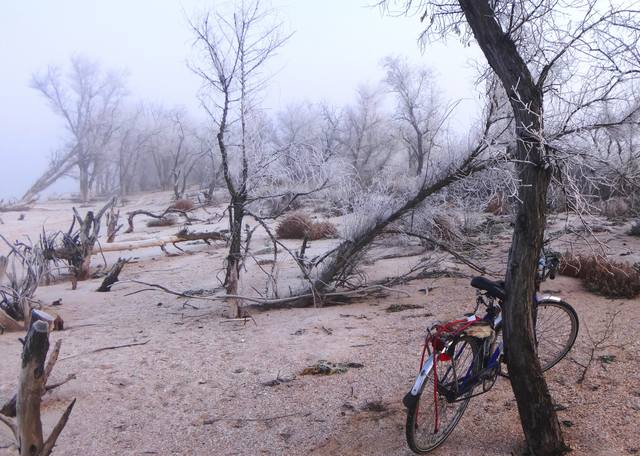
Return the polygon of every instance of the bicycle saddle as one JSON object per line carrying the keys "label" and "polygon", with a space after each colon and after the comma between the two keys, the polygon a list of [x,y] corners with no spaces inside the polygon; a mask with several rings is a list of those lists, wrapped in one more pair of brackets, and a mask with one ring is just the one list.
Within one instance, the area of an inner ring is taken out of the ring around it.
{"label": "bicycle saddle", "polygon": [[504,288],[505,284],[504,281],[492,281],[484,277],[479,276],[473,278],[471,282],[471,286],[478,289],[486,291],[489,296],[503,300],[505,299],[505,293]]}

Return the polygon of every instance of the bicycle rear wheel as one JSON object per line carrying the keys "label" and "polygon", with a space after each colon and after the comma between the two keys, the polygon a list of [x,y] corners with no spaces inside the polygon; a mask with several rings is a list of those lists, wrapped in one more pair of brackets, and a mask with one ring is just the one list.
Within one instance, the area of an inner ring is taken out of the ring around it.
{"label": "bicycle rear wheel", "polygon": [[437,362],[438,388],[434,395],[434,368],[428,375],[423,385],[423,389],[414,401],[408,405],[406,427],[406,436],[408,445],[414,453],[422,454],[432,451],[444,442],[451,433],[460,420],[469,403],[475,385],[466,385],[465,392],[451,401],[445,396],[445,392],[449,391],[449,399],[452,399],[450,391],[475,374],[479,368],[479,361],[477,343],[474,339],[465,339],[458,340],[452,350],[454,356],[449,359],[442,359]]}
{"label": "bicycle rear wheel", "polygon": [[[536,340],[538,357],[540,361],[542,372],[546,371],[562,360],[571,349],[575,342],[579,328],[579,321],[576,311],[567,303],[563,301],[549,300],[542,300],[537,304],[536,333]],[[497,328],[498,336],[502,339],[502,327]],[[503,366],[502,375],[507,376],[506,366]]]}

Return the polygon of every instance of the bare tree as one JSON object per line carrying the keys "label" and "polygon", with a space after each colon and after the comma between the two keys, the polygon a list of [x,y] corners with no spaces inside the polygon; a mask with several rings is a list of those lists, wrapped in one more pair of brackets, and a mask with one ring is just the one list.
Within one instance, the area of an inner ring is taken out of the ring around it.
{"label": "bare tree", "polygon": [[345,109],[344,120],[341,137],[342,149],[344,154],[360,177],[367,179],[375,172],[389,162],[395,150],[394,138],[389,128],[390,120],[386,117],[381,108],[382,101],[380,92],[366,86],[358,87],[356,102]]}
{"label": "bare tree", "polygon": [[385,82],[390,92],[394,94],[397,104],[395,115],[401,140],[407,147],[410,168],[415,170],[416,175],[422,174],[425,163],[429,161],[432,151],[436,145],[436,139],[443,126],[448,114],[439,99],[433,75],[428,69],[411,67],[406,60],[398,57],[388,57],[383,60],[383,66],[386,71]]}
{"label": "bare tree", "polygon": [[[260,1],[242,3],[232,14],[210,13],[197,22],[191,23],[197,49],[201,52],[202,64],[192,66],[193,71],[202,78],[204,85],[201,101],[217,128],[217,142],[222,162],[223,176],[231,199],[228,209],[230,236],[230,246],[227,258],[224,285],[228,294],[237,295],[242,258],[243,221],[248,200],[249,156],[251,146],[249,142],[250,114],[254,106],[255,96],[265,83],[261,75],[266,63],[284,43],[288,37],[282,34],[280,24],[271,25],[269,12],[264,10]],[[235,316],[241,315],[238,301],[231,300],[232,312]],[[236,141],[231,141],[232,127],[235,127]],[[232,168],[236,163],[239,169],[235,174]]]}
{"label": "bare tree", "polygon": [[92,182],[98,174],[104,155],[105,150],[117,128],[117,116],[125,91],[121,75],[112,72],[104,73],[98,64],[83,57],[72,57],[70,70],[64,79],[59,68],[51,66],[44,72],[33,76],[31,86],[45,97],[56,114],[63,118],[69,137],[65,152],[56,160],[52,161],[51,166],[30,190],[22,198],[28,200],[41,191],[70,169],[77,168],[81,199],[85,202],[88,200]]}
{"label": "bare tree", "polygon": [[113,160],[116,169],[118,194],[122,198],[141,186],[141,179],[146,173],[141,173],[141,165],[145,163],[144,159],[151,150],[152,140],[160,133],[158,126],[149,121],[146,109],[141,105],[123,119],[122,125],[114,139]]}
{"label": "bare tree", "polygon": [[547,386],[541,372],[534,341],[534,309],[532,298],[535,292],[534,279],[545,227],[547,191],[556,161],[571,153],[567,146],[571,136],[630,121],[637,114],[637,107],[616,103],[621,109],[612,122],[599,122],[592,114],[606,103],[621,99],[625,85],[640,75],[638,44],[640,27],[638,11],[631,3],[614,5],[595,0],[559,2],[552,0],[518,1],[460,0],[453,2],[430,0],[412,1],[401,1],[405,12],[418,10],[427,23],[424,38],[445,36],[451,33],[462,34],[464,40],[475,39],[508,96],[515,121],[516,143],[512,155],[520,182],[516,217],[506,276],[506,298],[504,315],[506,351],[511,382],[516,398],[523,428],[530,450],[537,455],[555,455],[567,451]]}

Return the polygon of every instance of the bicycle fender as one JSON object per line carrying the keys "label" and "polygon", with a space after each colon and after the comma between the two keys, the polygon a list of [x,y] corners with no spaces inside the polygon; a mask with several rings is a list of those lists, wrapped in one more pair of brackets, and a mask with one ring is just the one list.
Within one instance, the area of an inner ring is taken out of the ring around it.
{"label": "bicycle fender", "polygon": [[548,302],[559,303],[563,300],[559,297],[547,294],[548,295],[542,295],[537,297],[537,302],[539,303],[544,302]]}
{"label": "bicycle fender", "polygon": [[425,380],[428,375],[433,367],[433,356],[432,354],[425,362],[409,394],[416,397],[421,393]]}

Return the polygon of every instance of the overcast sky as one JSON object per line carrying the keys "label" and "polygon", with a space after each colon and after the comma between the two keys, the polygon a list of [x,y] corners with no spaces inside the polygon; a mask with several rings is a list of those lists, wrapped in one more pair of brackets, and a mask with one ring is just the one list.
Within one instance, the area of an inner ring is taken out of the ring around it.
{"label": "overcast sky", "polygon": [[[40,95],[28,86],[31,75],[51,64],[66,65],[73,54],[82,54],[99,61],[106,68],[126,70],[130,97],[159,103],[168,107],[180,105],[195,113],[199,108],[196,96],[200,81],[185,65],[192,54],[192,40],[185,15],[192,16],[221,2],[197,0],[20,0],[1,2],[0,10],[0,198],[19,197],[46,168],[50,154],[60,147],[65,136],[64,128]],[[273,0],[273,4],[289,31],[295,32],[274,63],[277,71],[266,90],[263,107],[275,111],[291,103],[306,100],[314,102],[325,100],[340,106],[351,101],[358,84],[377,83],[383,75],[379,63],[382,58],[392,54],[405,56],[413,63],[430,66],[435,70],[446,99],[465,99],[454,119],[454,128],[463,132],[476,114],[475,109],[478,94],[473,84],[474,74],[471,61],[478,56],[476,48],[464,48],[455,40],[431,46],[423,54],[416,41],[422,27],[416,17],[402,18],[383,16],[378,9],[366,7],[363,0]],[[62,184],[56,190],[68,190],[69,184]]]}

